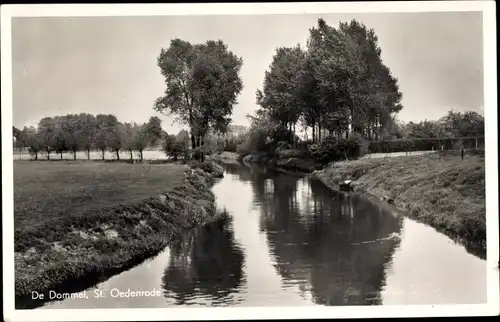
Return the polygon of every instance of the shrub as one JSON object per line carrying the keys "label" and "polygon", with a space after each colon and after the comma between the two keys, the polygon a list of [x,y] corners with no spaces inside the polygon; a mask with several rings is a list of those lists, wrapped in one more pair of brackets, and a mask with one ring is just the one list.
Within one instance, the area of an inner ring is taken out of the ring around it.
{"label": "shrub", "polygon": [[466,149],[475,149],[476,143],[479,149],[484,148],[484,138],[477,138],[477,143],[475,138],[423,138],[410,138],[408,139],[373,141],[369,143],[369,151],[372,153],[381,153],[404,152],[438,150],[442,148],[445,150],[456,150],[462,147]]}
{"label": "shrub", "polygon": [[346,159],[353,159],[357,158],[361,155],[362,149],[362,139],[358,136],[353,136],[347,139],[341,138],[340,139],[333,136],[328,136],[320,142],[315,144],[313,144],[309,147],[309,151],[312,157],[316,160],[324,163]]}
{"label": "shrub", "polygon": [[196,161],[191,164],[191,169],[199,169],[217,178],[222,177],[223,175],[223,168],[219,165],[212,161],[208,161],[202,162]]}
{"label": "shrub", "polygon": [[237,146],[236,152],[242,156],[247,155],[254,152],[258,152],[265,151],[269,150],[270,146],[268,139],[266,130],[259,128],[253,128],[248,134],[240,145]]}
{"label": "shrub", "polygon": [[189,158],[189,151],[188,147],[187,142],[178,140],[174,135],[169,135],[171,136],[166,137],[163,145],[163,149],[166,154],[171,157],[175,160],[176,160],[180,157],[187,159]]}
{"label": "shrub", "polygon": [[304,158],[308,156],[308,153],[297,149],[280,149],[276,151],[277,156],[281,159],[296,158]]}
{"label": "shrub", "polygon": [[292,148],[292,145],[289,143],[285,141],[281,141],[277,142],[277,150],[287,150]]}
{"label": "shrub", "polygon": [[223,145],[223,151],[232,152],[237,152],[237,147],[243,143],[244,143],[247,137],[247,135],[245,134],[240,134],[240,135],[224,140]]}
{"label": "shrub", "polygon": [[229,141],[224,144],[223,151],[232,152],[237,152],[237,147],[238,145],[236,141],[230,140],[232,141]]}

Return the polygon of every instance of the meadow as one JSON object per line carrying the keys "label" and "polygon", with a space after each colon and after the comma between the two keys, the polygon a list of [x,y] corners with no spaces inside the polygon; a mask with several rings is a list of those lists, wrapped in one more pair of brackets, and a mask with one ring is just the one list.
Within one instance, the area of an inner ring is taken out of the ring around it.
{"label": "meadow", "polygon": [[388,200],[415,220],[426,223],[443,232],[449,236],[481,251],[486,251],[486,216],[485,193],[485,166],[484,155],[466,155],[462,161],[461,156],[432,154],[419,156],[378,158],[332,163],[323,169],[313,173],[312,177],[317,178],[332,189],[337,189],[340,182],[344,180],[353,180],[353,191],[370,195],[382,200]]}
{"label": "meadow", "polygon": [[56,161],[52,162],[14,162],[14,201],[15,225],[17,229],[21,229],[26,225],[31,226],[41,224],[46,220],[70,214],[75,215],[80,215],[92,210],[96,210],[106,207],[134,203],[161,193],[166,192],[179,185],[183,181],[185,167],[178,164],[158,164],[153,165],[145,164],[108,163],[77,161]]}
{"label": "meadow", "polygon": [[210,167],[197,167],[193,170],[182,164],[135,164],[74,161],[42,162],[14,161],[14,214],[16,307],[22,307],[31,292],[46,293],[50,290],[73,290],[75,280],[101,276],[128,268],[158,253],[177,235],[187,229],[191,229],[215,217],[214,197],[210,189],[213,179]]}

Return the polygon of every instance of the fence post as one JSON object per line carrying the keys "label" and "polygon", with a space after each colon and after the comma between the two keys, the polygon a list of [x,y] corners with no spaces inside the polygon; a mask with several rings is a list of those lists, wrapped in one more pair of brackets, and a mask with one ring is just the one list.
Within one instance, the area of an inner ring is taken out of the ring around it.
{"label": "fence post", "polygon": [[465,159],[464,158],[464,149],[462,146],[461,151],[461,160]]}

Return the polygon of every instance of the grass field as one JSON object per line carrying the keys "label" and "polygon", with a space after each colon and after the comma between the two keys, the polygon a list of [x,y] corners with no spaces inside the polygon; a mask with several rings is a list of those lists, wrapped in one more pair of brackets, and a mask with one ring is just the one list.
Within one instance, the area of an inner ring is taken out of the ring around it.
{"label": "grass field", "polygon": [[353,180],[354,190],[374,196],[380,199],[389,198],[393,200],[396,207],[404,210],[408,215],[417,220],[428,224],[467,244],[485,251],[486,247],[485,171],[484,156],[476,155],[467,155],[463,160],[456,156],[443,156],[431,155],[423,156],[364,159],[355,161],[332,163],[325,168],[314,173],[313,177],[319,179],[329,187],[336,189],[341,181],[348,179]]}
{"label": "grass field", "polygon": [[20,161],[14,163],[14,193],[16,289],[16,297],[28,296],[32,291],[47,292],[70,284],[71,280],[125,268],[149,257],[162,250],[175,235],[185,229],[191,229],[215,216],[214,196],[209,189],[214,177],[198,169],[193,173],[185,166],[177,164],[164,164],[154,165],[117,163],[111,164],[92,162],[28,162]]}
{"label": "grass field", "polygon": [[82,214],[94,209],[133,203],[170,190],[180,184],[184,178],[185,167],[177,164],[168,164],[156,165],[115,163],[111,164],[92,162],[14,162],[14,200],[15,222],[16,228],[21,228],[25,225],[36,225],[48,219],[69,214],[77,215]]}

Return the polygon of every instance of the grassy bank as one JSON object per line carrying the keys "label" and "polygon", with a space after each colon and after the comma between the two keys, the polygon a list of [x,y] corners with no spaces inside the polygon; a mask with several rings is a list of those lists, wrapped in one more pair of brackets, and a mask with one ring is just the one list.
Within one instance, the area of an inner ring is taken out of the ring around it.
{"label": "grassy bank", "polygon": [[399,157],[375,159],[366,159],[347,162],[332,163],[323,169],[313,173],[312,177],[320,180],[326,185],[333,189],[337,189],[341,180],[352,179],[354,192],[366,193],[382,200],[390,200],[397,207],[405,211],[408,215],[417,220],[428,224],[445,233],[449,236],[482,251],[486,249],[485,173],[484,157],[479,155],[469,155],[463,160],[456,156],[432,156]]}
{"label": "grassy bank", "polygon": [[238,163],[241,161],[241,157],[238,153],[225,151],[224,152],[211,154],[209,158],[212,160],[217,161],[221,161],[227,163]]}
{"label": "grassy bank", "polygon": [[16,298],[21,299],[34,291],[47,293],[51,290],[63,291],[78,279],[108,274],[125,269],[159,252],[178,234],[215,218],[214,196],[210,189],[219,168],[205,167],[214,174],[176,164],[158,165],[105,164],[87,163],[76,164],[21,162],[14,165],[15,223],[15,280]]}

